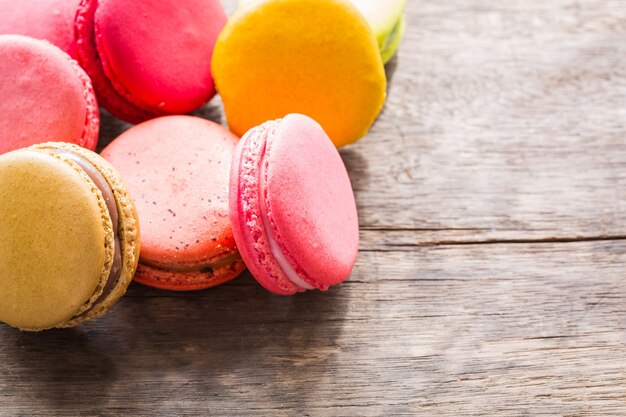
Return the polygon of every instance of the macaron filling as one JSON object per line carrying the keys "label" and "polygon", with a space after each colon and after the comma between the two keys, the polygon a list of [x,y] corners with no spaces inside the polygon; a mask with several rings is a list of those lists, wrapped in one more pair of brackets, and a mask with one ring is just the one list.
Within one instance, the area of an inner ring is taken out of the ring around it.
{"label": "macaron filling", "polygon": [[[265,232],[266,238],[273,256],[285,277],[287,277],[293,284],[302,289],[313,290],[315,287],[306,282],[297,272],[292,266],[279,246],[271,230],[271,226],[264,209],[261,210],[261,215]],[[261,200],[263,205],[266,205],[263,197]]]}
{"label": "macaron filling", "polygon": [[[265,170],[266,164],[264,160],[266,155],[268,137],[273,133],[275,129],[270,129],[265,140],[265,148],[260,166],[258,183],[259,185],[259,192],[260,212],[266,239],[269,244],[271,252],[283,275],[296,286],[302,289],[311,290],[316,288],[307,282],[297,271],[291,264],[283,251],[274,235],[267,212],[267,205],[266,180]],[[281,120],[276,120],[277,125]]]}
{"label": "macaron filling", "polygon": [[111,269],[101,294],[89,309],[81,314],[85,314],[94,308],[98,303],[106,298],[111,293],[120,277],[122,272],[122,266],[121,243],[119,236],[119,217],[117,207],[112,189],[104,177],[95,166],[85,159],[69,151],[58,149],[47,149],[51,152],[57,155],[67,157],[80,166],[83,171],[87,174],[101,192],[103,196],[113,226],[114,242],[114,254]]}
{"label": "macaron filling", "polygon": [[147,266],[165,271],[174,272],[200,272],[209,273],[216,269],[229,265],[242,259],[238,252],[234,254],[228,255],[215,262],[197,266],[181,266],[167,265],[167,266],[144,260],[141,261],[142,264]]}

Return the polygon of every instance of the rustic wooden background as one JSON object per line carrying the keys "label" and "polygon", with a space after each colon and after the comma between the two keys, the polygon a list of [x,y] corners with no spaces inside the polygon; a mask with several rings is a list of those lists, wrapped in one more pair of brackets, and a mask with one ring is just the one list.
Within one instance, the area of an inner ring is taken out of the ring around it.
{"label": "rustic wooden background", "polygon": [[[232,415],[297,416],[535,416],[625,416],[626,404],[626,2],[622,0],[409,0],[407,36],[398,55],[387,68],[391,80],[387,105],[368,138],[342,151],[357,194],[362,232],[361,254],[351,280],[327,293],[310,293],[290,298],[273,297],[246,275],[220,288],[194,293],[170,293],[133,285],[127,296],[105,317],[75,329],[28,335],[0,326],[0,416]],[[103,145],[128,126],[104,116]],[[224,123],[218,99],[200,114]]]}

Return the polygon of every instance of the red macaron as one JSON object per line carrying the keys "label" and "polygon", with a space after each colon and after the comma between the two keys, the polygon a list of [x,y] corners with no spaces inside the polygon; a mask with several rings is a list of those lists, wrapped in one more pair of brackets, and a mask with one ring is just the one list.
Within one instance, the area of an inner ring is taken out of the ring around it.
{"label": "red macaron", "polygon": [[73,143],[92,150],[96,148],[100,124],[99,111],[94,92],[89,78],[73,59],[57,47],[46,41],[18,35],[0,35],[0,125],[0,154],[35,144],[51,141],[60,141]]}
{"label": "red macaron", "polygon": [[226,14],[219,0],[133,0],[82,0],[75,21],[75,30],[77,54],[80,63],[92,79],[100,104],[116,116],[132,123],[136,123],[160,116],[174,114],[186,114],[200,107],[216,94],[211,71],[211,61],[216,40],[227,19]]}
{"label": "red macaron", "polygon": [[204,119],[188,116],[167,116],[142,123],[125,132],[104,149],[102,154],[120,173],[134,196],[142,232],[140,263],[135,276],[136,281],[154,287],[173,290],[193,290],[211,287],[233,279],[245,269],[236,247],[229,218],[228,190],[230,165],[238,138],[222,126]]}
{"label": "red macaron", "polygon": [[230,185],[230,217],[237,246],[246,265],[258,282],[271,292],[282,295],[290,295],[310,289],[324,290],[343,281],[349,276],[357,258],[359,237],[358,215],[350,180],[339,153],[320,125],[307,116],[293,114],[278,120],[267,122],[247,132],[239,143],[232,163]]}

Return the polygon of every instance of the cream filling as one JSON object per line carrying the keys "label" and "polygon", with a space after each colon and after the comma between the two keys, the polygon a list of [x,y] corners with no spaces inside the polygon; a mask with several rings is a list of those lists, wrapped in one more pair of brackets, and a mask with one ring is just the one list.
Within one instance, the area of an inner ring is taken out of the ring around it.
{"label": "cream filling", "polygon": [[269,220],[266,213],[265,188],[263,179],[265,178],[265,164],[262,160],[259,176],[259,185],[263,184],[259,189],[260,212],[265,231],[265,236],[270,246],[271,253],[285,276],[296,286],[308,290],[312,290],[316,288],[304,280],[297,272],[290,263],[278,244],[273,233]]}
{"label": "cream filling", "polygon": [[266,238],[270,245],[270,248],[273,256],[277,262],[284,275],[296,286],[309,290],[316,289],[314,287],[302,279],[297,272],[291,265],[277,243],[271,230],[269,222],[265,213],[262,211],[262,219],[266,234]]}
{"label": "cream filling", "polygon": [[216,269],[232,264],[237,261],[242,259],[238,252],[236,253],[225,257],[215,263],[192,267],[173,266],[165,267],[149,261],[142,260],[141,263],[146,266],[164,271],[171,272],[180,272],[184,273],[193,272],[202,272],[206,273],[211,272]]}
{"label": "cream filling", "polygon": [[94,302],[90,308],[80,315],[84,315],[89,312],[112,292],[120,277],[123,267],[122,263],[121,244],[119,233],[120,228],[119,223],[119,217],[113,191],[103,175],[90,162],[78,155],[62,149],[49,149],[52,153],[67,157],[79,165],[101,191],[112,222],[114,237],[114,254],[111,269],[104,286],[102,293]]}

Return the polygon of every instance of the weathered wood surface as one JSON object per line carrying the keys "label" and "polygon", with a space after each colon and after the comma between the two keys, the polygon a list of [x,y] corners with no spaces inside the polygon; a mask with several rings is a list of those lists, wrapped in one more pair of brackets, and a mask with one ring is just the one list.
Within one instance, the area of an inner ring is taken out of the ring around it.
{"label": "weathered wood surface", "polygon": [[[164,292],[133,285],[127,296],[105,317],[75,329],[27,335],[0,326],[0,416],[140,415],[449,416],[535,416],[626,416],[626,40],[626,2],[615,0],[489,1],[483,0],[409,1],[407,37],[398,56],[388,68],[392,79],[386,108],[367,138],[342,152],[351,173],[360,209],[362,232],[361,254],[351,280],[329,292],[282,298],[269,295],[247,275],[218,288],[191,294]],[[126,127],[108,116],[102,135],[103,144]],[[224,123],[218,99],[200,114]]]}

